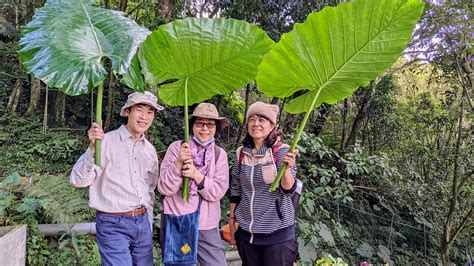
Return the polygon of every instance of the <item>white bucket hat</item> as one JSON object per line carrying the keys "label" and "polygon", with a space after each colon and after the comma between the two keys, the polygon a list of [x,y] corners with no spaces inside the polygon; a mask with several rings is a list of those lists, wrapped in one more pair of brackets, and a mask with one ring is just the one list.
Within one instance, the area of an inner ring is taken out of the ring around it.
{"label": "white bucket hat", "polygon": [[121,110],[120,115],[123,117],[129,116],[126,114],[125,110],[130,107],[137,104],[145,104],[153,107],[156,111],[157,112],[161,111],[165,108],[157,103],[157,97],[149,91],[145,91],[144,93],[136,92],[129,95],[127,101]]}

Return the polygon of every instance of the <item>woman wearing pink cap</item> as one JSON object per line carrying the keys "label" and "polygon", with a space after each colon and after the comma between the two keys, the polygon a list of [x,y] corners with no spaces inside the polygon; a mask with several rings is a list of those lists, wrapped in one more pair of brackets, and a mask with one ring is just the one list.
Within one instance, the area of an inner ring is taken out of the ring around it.
{"label": "woman wearing pink cap", "polygon": [[[262,265],[267,266],[292,265],[296,260],[298,246],[295,240],[295,212],[291,197],[295,192],[297,187],[296,176],[296,152],[289,152],[289,146],[279,140],[277,129],[277,116],[280,108],[276,105],[266,104],[262,102],[256,102],[250,106],[246,116],[248,133],[243,141],[243,145],[237,149],[236,160],[231,174],[230,205],[230,213],[229,222],[243,265]],[[284,162],[288,166],[282,177],[280,184],[276,191],[270,192],[269,190],[277,174]]]}

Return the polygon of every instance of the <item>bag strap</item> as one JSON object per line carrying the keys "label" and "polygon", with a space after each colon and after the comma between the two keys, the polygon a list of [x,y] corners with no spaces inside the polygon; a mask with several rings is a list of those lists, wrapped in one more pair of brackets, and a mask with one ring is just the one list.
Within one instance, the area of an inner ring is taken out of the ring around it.
{"label": "bag strap", "polygon": [[276,166],[278,163],[278,159],[276,155],[280,147],[282,146],[283,142],[278,139],[277,140],[274,144],[272,148],[272,153],[273,159],[275,163]]}
{"label": "bag strap", "polygon": [[214,150],[215,164],[217,164],[218,158],[220,155],[220,151],[219,147],[215,144],[214,145]]}
{"label": "bag strap", "polygon": [[236,151],[238,158],[238,165],[239,169],[238,170],[240,171],[238,171],[240,175],[241,166],[242,160],[243,162],[244,155],[242,151],[242,147],[244,146],[239,146],[241,147],[238,147]]}

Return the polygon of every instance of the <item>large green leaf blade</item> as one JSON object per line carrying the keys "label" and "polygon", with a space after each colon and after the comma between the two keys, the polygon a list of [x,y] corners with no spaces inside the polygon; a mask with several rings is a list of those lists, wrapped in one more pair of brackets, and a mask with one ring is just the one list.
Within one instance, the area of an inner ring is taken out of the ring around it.
{"label": "large green leaf blade", "polygon": [[413,29],[423,10],[423,4],[418,0],[387,0],[383,1],[367,0],[360,0],[355,3],[343,3],[336,7],[326,7],[320,12],[311,14],[303,24],[296,24],[292,31],[283,35],[280,41],[265,57],[259,68],[257,82],[260,90],[269,96],[288,97],[298,91],[308,91],[286,104],[285,111],[292,113],[309,112],[314,98],[319,92],[319,96],[313,109],[324,102],[332,104],[349,96],[360,86],[364,86],[383,72],[395,62],[411,38]]}
{"label": "large green leaf blade", "polygon": [[130,64],[139,44],[143,41],[150,32],[124,16],[121,12],[105,9],[93,6],[94,1],[86,0],[56,0],[48,1],[44,7],[37,9],[32,21],[22,29],[22,36],[20,43],[19,55],[26,69],[36,77],[42,80],[50,87],[57,87],[62,91],[71,95],[83,94],[89,92],[106,78],[107,73],[104,68],[101,61],[103,57],[109,58],[111,62],[113,71],[118,74],[124,74]]}
{"label": "large green leaf blade", "polygon": [[188,77],[188,105],[206,100],[217,94],[224,94],[253,80],[257,74],[257,67],[263,57],[273,46],[273,42],[263,30],[246,22],[232,19],[209,19],[188,18],[163,25],[147,38],[139,52],[139,56],[146,82],[154,84],[172,81],[160,86],[159,94],[161,99],[166,103],[173,106],[184,106],[184,84]]}
{"label": "large green leaf blade", "polygon": [[121,81],[124,84],[132,88],[136,91],[140,92],[144,92],[145,90],[145,86],[143,76],[141,72],[141,69],[138,57],[138,52],[133,58],[129,67],[123,77]]}

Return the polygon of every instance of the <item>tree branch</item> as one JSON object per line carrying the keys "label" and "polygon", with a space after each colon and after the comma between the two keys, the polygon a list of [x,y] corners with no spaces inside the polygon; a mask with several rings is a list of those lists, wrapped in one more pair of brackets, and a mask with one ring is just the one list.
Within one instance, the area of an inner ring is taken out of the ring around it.
{"label": "tree branch", "polygon": [[[471,90],[474,90],[474,73],[468,61],[466,60],[465,60],[462,65],[462,69],[468,74],[471,84]],[[473,108],[471,100],[466,87],[468,86],[463,86],[463,91],[467,100],[468,103],[472,111]],[[459,65],[458,66],[459,68]]]}
{"label": "tree branch", "polygon": [[401,66],[397,68],[390,69],[386,74],[393,74],[406,68],[411,65],[415,63],[423,62],[427,62],[430,63],[432,62],[426,59],[416,58],[412,60],[407,62]]}
{"label": "tree branch", "polygon": [[[353,190],[357,190],[361,191],[368,190],[376,191],[378,189],[376,188],[361,186],[352,186]],[[331,193],[341,188],[338,187],[334,187],[328,192],[324,192],[315,197],[317,199],[321,198],[327,194]]]}
{"label": "tree branch", "polygon": [[220,3],[218,2],[216,2],[214,6],[214,7],[213,11],[209,14],[209,18],[214,18],[217,13],[220,9]]}
{"label": "tree branch", "polygon": [[402,55],[411,54],[420,53],[422,54],[434,52],[438,51],[438,49],[434,49],[430,50],[412,50],[403,52]]}
{"label": "tree branch", "polygon": [[459,190],[463,187],[465,183],[469,178],[470,177],[474,174],[474,170],[472,170],[468,172],[462,176],[458,186],[458,190]]}
{"label": "tree branch", "polygon": [[126,13],[125,16],[127,16],[127,17],[133,13],[133,12],[139,8],[141,8],[144,4],[148,3],[148,0],[144,0],[146,1],[139,2],[139,4],[135,7]]}
{"label": "tree branch", "polygon": [[451,239],[447,242],[447,246],[450,246],[452,243],[457,237],[464,227],[468,220],[470,220],[471,217],[473,213],[473,207],[471,207],[470,211],[464,216],[461,222],[458,226],[454,232],[454,234],[449,238]]}

